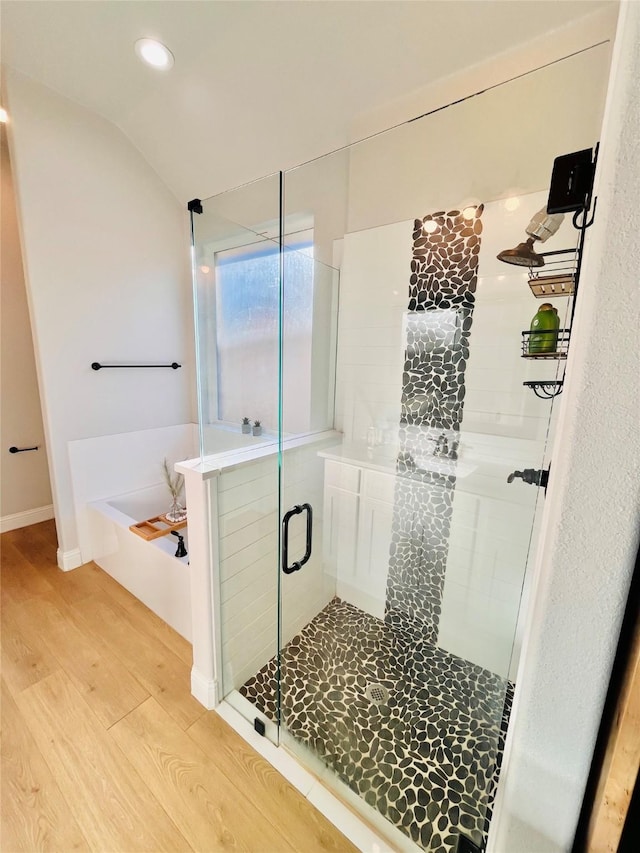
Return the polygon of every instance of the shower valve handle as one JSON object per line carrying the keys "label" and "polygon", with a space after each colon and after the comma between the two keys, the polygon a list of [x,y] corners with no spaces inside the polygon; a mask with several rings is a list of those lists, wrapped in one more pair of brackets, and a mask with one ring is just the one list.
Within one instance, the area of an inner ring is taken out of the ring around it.
{"label": "shower valve handle", "polygon": [[535,485],[546,489],[548,484],[549,470],[541,469],[525,469],[522,471],[515,471],[510,474],[507,479],[507,483],[513,483],[516,478],[521,478],[524,483]]}

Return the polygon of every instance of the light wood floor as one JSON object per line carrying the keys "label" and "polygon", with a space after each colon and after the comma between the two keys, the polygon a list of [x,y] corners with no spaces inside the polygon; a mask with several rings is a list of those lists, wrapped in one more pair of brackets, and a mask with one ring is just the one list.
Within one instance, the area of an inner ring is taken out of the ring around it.
{"label": "light wood floor", "polygon": [[55,564],[56,542],[53,521],[2,534],[2,756],[0,848],[2,853],[87,850],[120,853],[127,851],[253,851],[257,853],[351,851],[356,849],[214,712],[206,712],[190,695],[191,646],[93,563],[64,574]]}

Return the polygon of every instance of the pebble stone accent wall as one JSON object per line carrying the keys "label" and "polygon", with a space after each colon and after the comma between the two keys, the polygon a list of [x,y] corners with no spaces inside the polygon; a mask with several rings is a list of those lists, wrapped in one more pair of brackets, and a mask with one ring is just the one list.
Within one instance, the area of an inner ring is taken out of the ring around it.
{"label": "pebble stone accent wall", "polygon": [[455,463],[465,395],[464,375],[468,358],[482,228],[483,204],[463,210],[440,211],[415,220],[408,307],[407,344],[403,378],[399,451],[386,602],[386,620],[403,628],[408,620],[418,622],[425,640],[436,644],[445,574],[455,481]]}
{"label": "pebble stone accent wall", "polygon": [[[282,721],[296,738],[310,747],[348,786],[421,847],[433,853],[454,853],[460,832],[480,846],[484,843],[510,706],[511,685],[500,677],[434,646],[426,640],[417,640],[414,630],[405,631],[336,598],[284,648],[281,654],[281,695]],[[273,659],[239,691],[270,719],[277,720],[277,660]],[[378,684],[387,695],[379,704],[366,697],[367,688]]]}

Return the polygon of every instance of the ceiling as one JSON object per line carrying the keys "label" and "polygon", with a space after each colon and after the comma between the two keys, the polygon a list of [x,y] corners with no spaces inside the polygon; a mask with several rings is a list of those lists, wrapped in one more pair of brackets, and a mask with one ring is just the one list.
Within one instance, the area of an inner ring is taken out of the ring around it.
{"label": "ceiling", "polygon": [[[350,123],[357,116],[427,84],[564,25],[608,3],[597,0],[417,0],[353,0],[204,0],[77,2],[51,0],[1,0],[2,61],[107,118],[121,128],[181,201],[208,195],[317,156],[347,143]],[[160,39],[175,53],[174,69],[160,73],[143,65],[133,53],[133,42],[142,36]]]}

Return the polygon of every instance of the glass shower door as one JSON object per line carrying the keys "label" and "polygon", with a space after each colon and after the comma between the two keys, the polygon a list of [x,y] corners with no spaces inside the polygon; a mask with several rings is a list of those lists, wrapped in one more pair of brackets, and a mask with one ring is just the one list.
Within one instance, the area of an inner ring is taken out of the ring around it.
{"label": "glass shower door", "polygon": [[283,239],[282,338],[280,476],[281,546],[279,573],[280,604],[278,641],[281,742],[290,732],[299,746],[307,748],[306,761],[315,755],[324,755],[328,746],[325,735],[333,736],[333,729],[313,724],[316,713],[322,713],[323,667],[317,665],[326,652],[307,642],[306,635],[337,594],[335,566],[323,558],[330,547],[325,539],[330,533],[326,517],[323,450],[334,446],[339,437],[334,428],[335,366],[339,280],[337,270],[313,256],[322,254],[315,239],[314,252],[303,254],[296,246],[296,236],[288,232]]}
{"label": "glass shower door", "polygon": [[[521,348],[521,336],[540,306],[526,267],[505,265],[496,255],[524,241],[530,221],[546,206],[553,157],[594,144],[601,115],[595,86],[584,87],[607,64],[605,46],[564,60],[295,169],[203,202],[204,216],[194,218],[202,456],[217,472],[210,525],[217,531],[215,594],[221,695],[269,737],[293,751],[373,821],[398,850],[411,843],[434,853],[454,853],[461,835],[481,849],[486,840],[518,663],[518,612],[527,581],[542,491],[514,474],[548,468],[547,447],[556,409],[553,400],[537,398],[526,383],[557,385],[564,375],[562,358]],[[543,248],[550,253],[572,250],[578,238],[569,218]],[[239,438],[241,416],[264,421],[262,437]],[[571,295],[552,295],[563,328],[571,317]]]}
{"label": "glass shower door", "polygon": [[[301,429],[286,426],[309,403],[284,378],[297,359],[286,339],[297,327],[289,308],[300,289],[295,267],[282,264],[281,502],[279,681],[281,741],[348,797],[387,827],[391,843],[401,847],[409,840],[425,850],[452,853],[463,835],[480,849],[486,841],[518,663],[518,616],[542,490],[510,475],[525,468],[543,471],[554,403],[538,399],[523,383],[535,380],[558,382],[564,372],[562,359],[522,358],[521,337],[540,305],[528,283],[528,269],[503,263],[496,254],[522,241],[528,223],[546,203],[553,157],[562,152],[545,131],[513,127],[509,106],[553,91],[558,100],[572,96],[552,83],[558,68],[538,72],[540,79],[518,81],[284,173],[283,222],[303,214],[313,222],[315,266],[326,261],[339,272],[334,418],[321,433],[310,421]],[[568,219],[543,248],[550,251],[575,249],[578,236]],[[310,334],[321,342],[334,338],[334,314],[314,310]],[[474,159],[454,162],[449,149],[453,139],[473,148]],[[530,174],[532,136],[548,166]],[[564,327],[571,311],[569,296],[553,298]],[[315,367],[330,374],[334,365],[320,357]],[[482,124],[483,110],[497,119],[491,129]]]}

